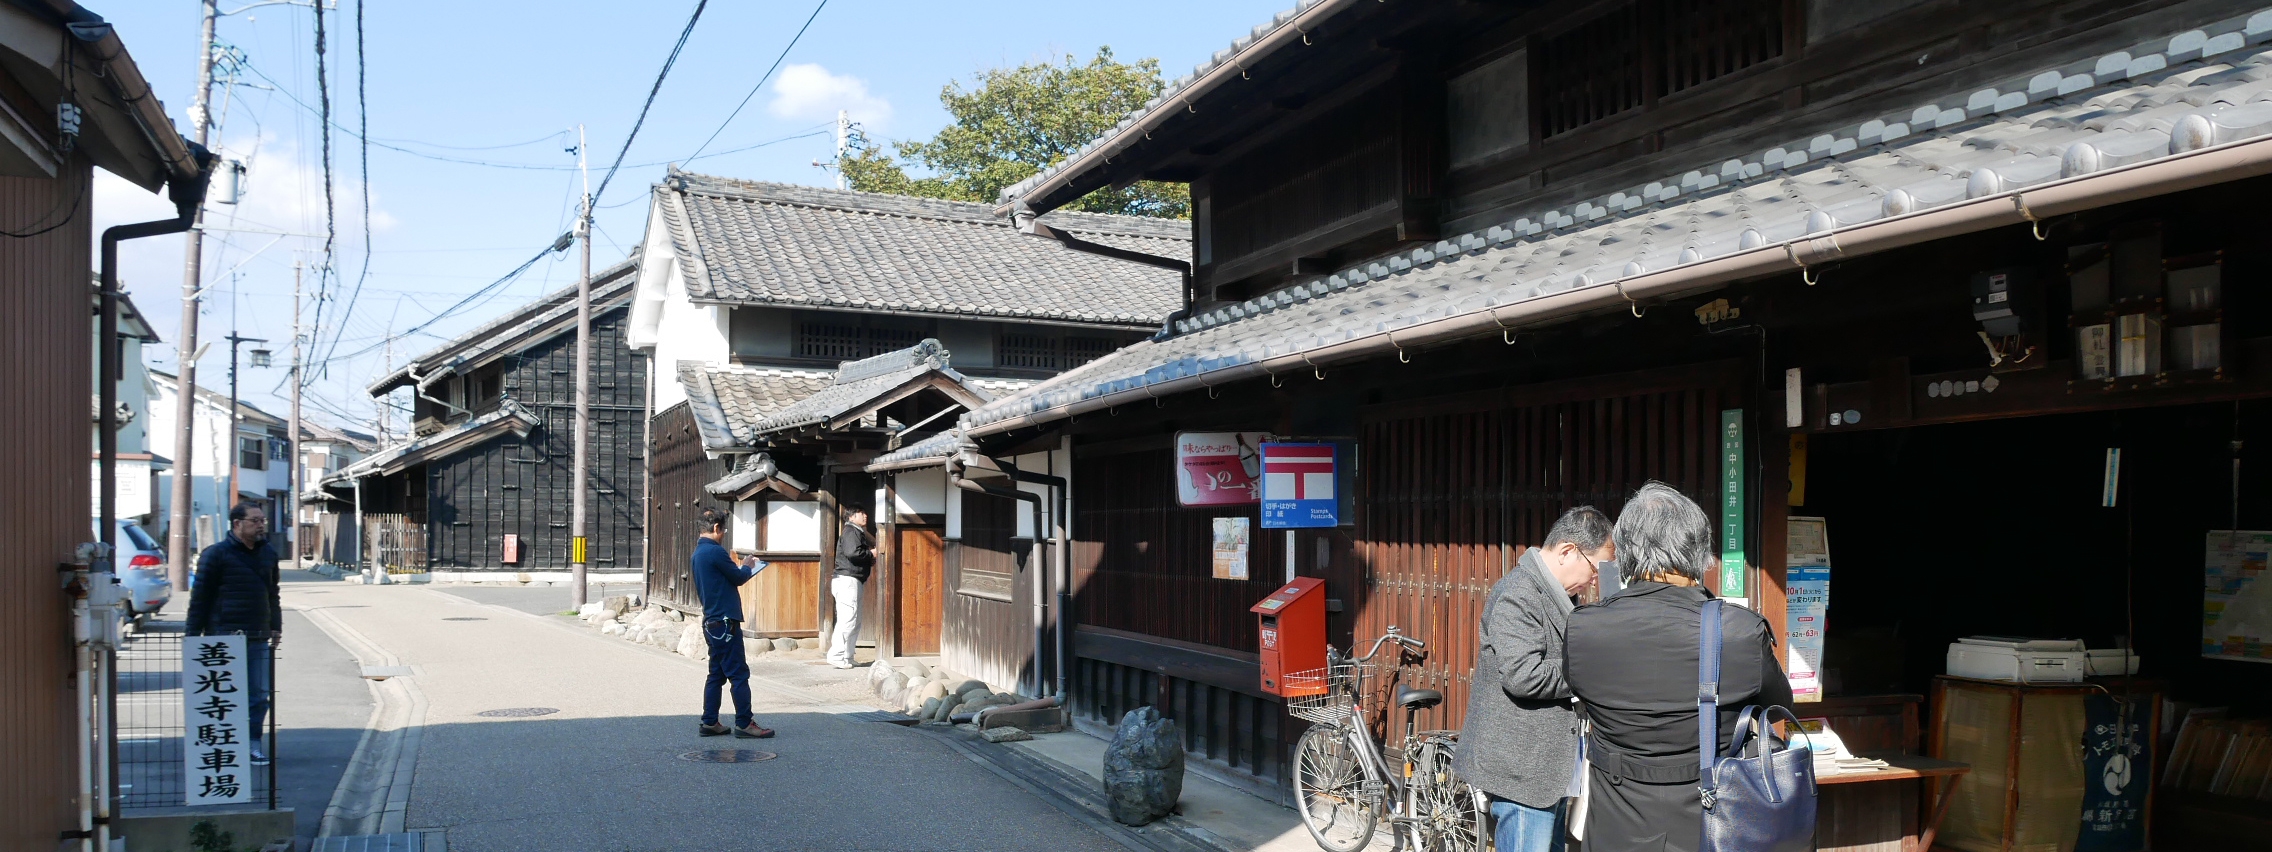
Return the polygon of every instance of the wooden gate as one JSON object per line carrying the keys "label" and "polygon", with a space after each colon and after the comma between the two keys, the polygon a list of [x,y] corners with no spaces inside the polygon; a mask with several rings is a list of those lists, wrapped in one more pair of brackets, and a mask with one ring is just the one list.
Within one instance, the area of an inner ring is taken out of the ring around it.
{"label": "wooden gate", "polygon": [[939,528],[900,526],[890,558],[895,561],[896,623],[897,654],[914,656],[938,654],[940,647],[940,631],[944,600],[944,542]]}
{"label": "wooden gate", "polygon": [[1467,705],[1482,609],[1492,585],[1512,567],[1524,546],[1536,544],[1563,510],[1588,503],[1612,515],[1636,488],[1654,478],[1696,499],[1716,520],[1717,432],[1720,411],[1741,406],[1741,375],[1734,364],[1713,365],[1530,386],[1422,405],[1388,404],[1366,411],[1362,434],[1357,563],[1356,641],[1367,642],[1393,624],[1429,644],[1425,656],[1406,660],[1393,679],[1414,687],[1440,689],[1447,700],[1421,717],[1424,728],[1458,729]]}
{"label": "wooden gate", "polygon": [[365,546],[363,556],[366,564],[383,566],[388,574],[421,573],[428,571],[426,527],[401,514],[365,514],[363,520]]}

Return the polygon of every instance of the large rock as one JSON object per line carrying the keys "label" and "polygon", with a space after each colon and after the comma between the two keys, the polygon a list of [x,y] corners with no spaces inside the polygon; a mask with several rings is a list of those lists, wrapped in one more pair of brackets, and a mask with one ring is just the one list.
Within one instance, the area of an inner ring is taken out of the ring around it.
{"label": "large rock", "polygon": [[868,667],[866,671],[866,676],[872,688],[880,686],[883,681],[891,675],[897,672],[883,660],[880,659]]}
{"label": "large rock", "polygon": [[612,635],[624,633],[625,625],[614,621],[607,621],[601,625],[600,632],[604,635]]}
{"label": "large rock", "polygon": [[937,681],[930,681],[923,689],[922,698],[934,698],[943,700],[951,694],[945,684]]}
{"label": "large rock", "polygon": [[698,660],[706,660],[708,656],[708,644],[702,630],[698,629],[682,631],[675,649],[677,653]]}
{"label": "large rock", "polygon": [[[1031,740],[1032,736],[1024,730],[1014,727],[1001,727],[982,730],[979,735],[989,743],[1001,743]],[[1114,815],[1118,818],[1118,812],[1117,807]],[[1171,799],[1170,805],[1171,809],[1173,804]]]}
{"label": "large rock", "polygon": [[959,678],[957,682],[950,689],[950,693],[957,696],[964,696],[975,691],[982,695],[991,693],[990,689],[984,682],[973,679]]}
{"label": "large rock", "polygon": [[797,640],[783,637],[777,637],[772,640],[772,646],[775,651],[790,651],[797,650],[799,646]]}
{"label": "large rock", "polygon": [[927,722],[937,717],[942,699],[935,697],[924,699],[917,715],[920,719]]}
{"label": "large rock", "polygon": [[628,596],[616,595],[603,598],[603,608],[624,612],[629,610],[631,606],[631,600]]}
{"label": "large rock", "polygon": [[902,701],[909,682],[897,672],[892,672],[877,686],[876,693],[879,699],[887,706],[898,706]]}
{"label": "large rock", "polygon": [[1180,796],[1185,759],[1176,723],[1162,717],[1154,707],[1144,706],[1126,713],[1104,755],[1105,784],[1113,819],[1124,824],[1141,826],[1170,814]]}
{"label": "large rock", "polygon": [[808,637],[795,640],[795,643],[798,649],[807,650],[818,650],[821,646],[821,641],[817,638]]}

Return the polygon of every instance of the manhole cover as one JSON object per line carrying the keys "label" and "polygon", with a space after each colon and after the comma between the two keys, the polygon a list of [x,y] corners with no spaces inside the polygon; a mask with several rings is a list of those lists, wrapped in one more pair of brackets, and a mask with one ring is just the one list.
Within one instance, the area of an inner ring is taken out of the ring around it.
{"label": "manhole cover", "polygon": [[678,755],[682,760],[711,763],[752,763],[774,759],[777,755],[771,752],[742,749],[721,749],[688,752]]}
{"label": "manhole cover", "polygon": [[450,617],[442,619],[446,621],[461,622],[483,621],[489,620],[485,617]]}
{"label": "manhole cover", "polygon": [[481,711],[475,715],[482,717],[499,718],[520,718],[550,715],[559,712],[558,708],[540,707],[522,707],[520,708],[509,708]]}

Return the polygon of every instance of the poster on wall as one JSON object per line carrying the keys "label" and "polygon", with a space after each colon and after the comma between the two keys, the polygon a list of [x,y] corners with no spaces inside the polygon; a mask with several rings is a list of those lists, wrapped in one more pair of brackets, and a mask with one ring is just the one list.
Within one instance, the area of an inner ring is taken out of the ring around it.
{"label": "poster on wall", "polygon": [[1249,519],[1241,517],[1221,517],[1212,519],[1212,575],[1214,579],[1237,580],[1243,581],[1249,579],[1248,561],[1250,534]]}
{"label": "poster on wall", "polygon": [[1261,445],[1271,437],[1262,432],[1184,432],[1176,434],[1175,457],[1177,489],[1180,505],[1187,506],[1251,505],[1260,502]]}
{"label": "poster on wall", "polygon": [[1729,409],[1721,412],[1721,528],[1720,533],[1721,547],[1720,594],[1746,607],[1748,563],[1744,546],[1744,536],[1747,525],[1744,485],[1745,459],[1743,409]]}
{"label": "poster on wall", "polygon": [[2078,852],[2126,852],[2147,848],[2145,812],[2155,758],[2150,727],[2155,711],[2146,697],[2095,695],[2084,696],[2082,828],[2074,848]]}
{"label": "poster on wall", "polygon": [[1787,669],[1795,703],[1820,702],[1823,696],[1820,672],[1830,584],[1830,570],[1826,520],[1818,517],[1790,517],[1787,524],[1786,627]]}
{"label": "poster on wall", "polygon": [[1330,443],[1274,443],[1265,443],[1262,448],[1262,473],[1261,526],[1266,529],[1329,528],[1339,524],[1337,446]]}
{"label": "poster on wall", "polygon": [[2207,532],[2203,642],[2204,658],[2272,662],[2272,584],[2263,580],[2268,559],[2272,554],[2272,531],[2214,531]]}
{"label": "poster on wall", "polygon": [[187,637],[182,644],[181,690],[183,697],[185,780],[185,805],[233,804],[250,801],[252,793],[251,765],[247,749],[254,732],[250,730],[249,693],[245,636],[239,635]]}

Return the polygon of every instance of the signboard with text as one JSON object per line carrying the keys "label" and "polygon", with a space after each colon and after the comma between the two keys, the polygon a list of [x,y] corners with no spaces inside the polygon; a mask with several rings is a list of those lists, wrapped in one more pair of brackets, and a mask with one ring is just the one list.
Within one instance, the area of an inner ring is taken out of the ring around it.
{"label": "signboard with text", "polygon": [[1252,505],[1260,500],[1260,448],[1270,435],[1258,432],[1185,432],[1176,434],[1175,447],[1176,480],[1179,503],[1184,506]]}
{"label": "signboard with text", "polygon": [[1721,544],[1720,595],[1729,598],[1746,598],[1747,561],[1744,548],[1745,516],[1744,472],[1745,461],[1743,409],[1728,409],[1721,413],[1720,450],[1722,475],[1720,488]]}
{"label": "signboard with text", "polygon": [[1337,446],[1330,443],[1264,443],[1262,447],[1261,526],[1272,529],[1337,527],[1339,518]]}
{"label": "signboard with text", "polygon": [[252,783],[250,756],[250,687],[245,636],[239,635],[185,637],[180,681],[184,704],[185,805],[245,803],[251,801]]}

